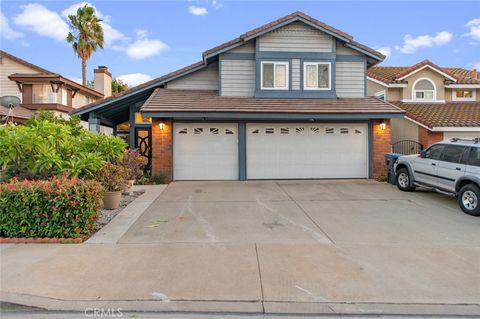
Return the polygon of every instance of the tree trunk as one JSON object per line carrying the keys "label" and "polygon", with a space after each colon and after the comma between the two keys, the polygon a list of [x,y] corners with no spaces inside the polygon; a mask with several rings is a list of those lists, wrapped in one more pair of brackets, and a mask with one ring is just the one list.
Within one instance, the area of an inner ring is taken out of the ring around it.
{"label": "tree trunk", "polygon": [[87,62],[85,58],[82,58],[82,84],[85,86],[87,86],[87,74],[86,76],[87,68]]}

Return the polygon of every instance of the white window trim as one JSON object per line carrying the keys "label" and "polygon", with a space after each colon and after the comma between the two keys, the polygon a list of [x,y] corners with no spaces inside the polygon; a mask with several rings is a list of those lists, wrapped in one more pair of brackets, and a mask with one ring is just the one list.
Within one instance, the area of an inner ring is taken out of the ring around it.
{"label": "white window trim", "polygon": [[383,91],[379,91],[374,94],[375,97],[379,99],[379,96],[383,95],[384,96],[384,100],[382,100],[386,102],[387,100],[387,91],[385,90],[381,90]]}
{"label": "white window trim", "polygon": [[[412,86],[412,101],[423,102],[432,102],[437,101],[437,89],[435,83],[429,78],[425,77],[421,77],[414,82]],[[415,87],[418,82],[422,80],[426,80],[430,82],[433,86],[434,89],[432,90],[415,90]],[[433,99],[420,99],[416,97],[416,93],[418,92],[433,92]]]}
{"label": "white window trim", "polygon": [[[316,91],[321,90],[327,91],[325,90],[331,90],[331,62],[327,62],[317,61],[319,62],[314,61],[311,61],[307,62],[303,62],[303,90],[312,90]],[[318,65],[328,65],[328,70],[329,78],[328,87],[326,88],[308,88],[306,85],[306,69],[308,65],[316,65],[317,67],[317,79],[318,77]]]}
{"label": "white window trim", "polygon": [[[289,90],[289,79],[290,75],[289,66],[289,62],[287,61],[261,61],[260,79],[261,83],[261,89],[264,90]],[[263,65],[265,64],[274,64],[274,78],[273,82],[274,86],[273,88],[263,86]],[[276,80],[276,65],[285,65],[286,67],[286,77],[285,81],[286,85],[285,87],[276,87],[275,78]]]}
{"label": "white window trim", "polygon": [[[452,101],[476,101],[476,89],[452,89]],[[469,90],[473,91],[472,97],[470,98],[461,98],[457,97],[455,93],[456,93],[457,90],[464,91]]]}

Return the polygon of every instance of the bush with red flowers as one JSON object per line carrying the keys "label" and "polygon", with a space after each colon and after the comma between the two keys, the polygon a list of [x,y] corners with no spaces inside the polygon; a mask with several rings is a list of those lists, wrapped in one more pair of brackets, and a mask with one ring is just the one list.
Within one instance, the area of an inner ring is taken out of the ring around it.
{"label": "bush with red flowers", "polygon": [[76,238],[90,234],[93,229],[99,213],[104,190],[98,182],[91,180],[84,180],[63,176],[53,178],[49,180],[40,180],[36,181],[12,179],[8,182],[0,183],[0,237],[43,237]]}

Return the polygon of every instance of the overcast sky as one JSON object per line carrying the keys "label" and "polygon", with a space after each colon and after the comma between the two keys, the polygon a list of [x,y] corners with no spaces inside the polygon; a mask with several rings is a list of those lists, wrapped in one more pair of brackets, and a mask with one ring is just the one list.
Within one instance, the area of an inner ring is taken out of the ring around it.
{"label": "overcast sky", "polygon": [[[245,1],[203,0],[164,1],[144,1],[90,1],[103,21],[105,36],[105,49],[94,53],[88,64],[88,77],[93,78],[93,68],[98,65],[107,65],[115,77],[120,77],[132,86],[172,71],[200,60],[203,51],[234,38],[249,30],[295,11],[301,11],[354,36],[354,40],[379,50],[388,56],[382,65],[411,65],[427,58],[441,66],[475,68],[480,69],[480,1],[472,1]],[[0,23],[1,49],[30,62],[75,80],[81,78],[81,65],[65,38],[68,31],[67,16],[75,12],[82,2],[74,1],[3,1],[1,5]]]}

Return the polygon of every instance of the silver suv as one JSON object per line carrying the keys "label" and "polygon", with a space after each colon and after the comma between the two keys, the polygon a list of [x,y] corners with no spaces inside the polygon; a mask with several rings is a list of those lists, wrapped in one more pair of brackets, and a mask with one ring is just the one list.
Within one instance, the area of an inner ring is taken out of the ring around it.
{"label": "silver suv", "polygon": [[414,191],[416,187],[424,187],[442,193],[456,196],[459,204],[461,208],[465,213],[480,217],[480,138],[471,140],[461,139],[452,139],[434,144],[427,149],[422,151],[420,155],[414,155],[400,156],[395,163],[395,170],[397,185],[400,190],[405,191]]}

